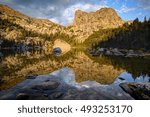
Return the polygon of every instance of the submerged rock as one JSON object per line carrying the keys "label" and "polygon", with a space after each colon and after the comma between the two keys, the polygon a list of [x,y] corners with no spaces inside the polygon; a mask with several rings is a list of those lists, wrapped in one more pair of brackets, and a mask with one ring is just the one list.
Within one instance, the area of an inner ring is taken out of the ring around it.
{"label": "submerged rock", "polygon": [[130,94],[134,99],[143,100],[150,100],[150,83],[137,83],[133,82],[135,83],[121,83],[120,86],[123,90]]}

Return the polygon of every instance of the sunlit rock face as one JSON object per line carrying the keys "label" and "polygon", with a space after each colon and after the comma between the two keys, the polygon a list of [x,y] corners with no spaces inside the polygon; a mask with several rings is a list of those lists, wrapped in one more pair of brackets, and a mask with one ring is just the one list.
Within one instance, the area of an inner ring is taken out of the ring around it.
{"label": "sunlit rock face", "polygon": [[[17,25],[22,27],[26,30],[28,31],[32,31],[41,35],[54,35],[58,33],[60,34],[62,33],[67,35],[70,37],[74,37],[74,41],[80,42],[81,43],[85,41],[93,32],[94,31],[96,31],[100,29],[112,28],[116,28],[124,24],[125,23],[118,15],[114,9],[110,8],[103,8],[94,12],[89,12],[89,13],[79,10],[76,11],[74,21],[72,25],[68,26],[62,26],[46,19],[38,19],[27,16],[13,9],[8,6],[4,5],[0,5],[0,18],[4,20],[4,19],[7,20],[11,23],[17,24]],[[51,44],[47,45],[47,43],[51,42],[51,40],[47,39],[45,41],[45,38],[38,35],[37,37],[30,35],[28,35],[27,39],[24,37],[22,38],[23,32],[21,28],[19,28],[16,26],[12,26],[6,27],[5,25],[3,26],[7,28],[3,28],[1,32],[2,36],[8,40],[12,40],[18,42],[20,42],[20,37],[21,37],[25,43],[31,42],[37,43],[41,43],[45,48],[49,48],[49,45],[51,46]],[[31,37],[32,39],[32,41],[30,41],[30,39]],[[13,29],[13,30],[10,29],[14,28]]]}
{"label": "sunlit rock face", "polygon": [[75,34],[79,36],[78,39],[78,40],[82,42],[83,41],[84,41],[86,37],[87,37],[93,33],[93,31],[98,31],[99,29],[116,28],[123,25],[126,22],[124,21],[120,18],[115,10],[111,8],[103,8],[94,12],[86,12],[79,10],[76,11],[74,21],[72,26],[72,30],[73,29]]}
{"label": "sunlit rock face", "polygon": [[[98,10],[95,12],[89,12],[89,13],[79,10],[76,11],[75,16],[74,22],[73,25],[75,26],[82,27],[84,25],[89,25],[91,28],[91,26],[94,27],[94,24],[96,29],[96,23],[97,25],[97,26],[101,26],[101,28],[105,28],[107,27],[103,27],[106,26],[108,27],[108,25],[110,25],[109,27],[117,27],[118,26],[123,24],[124,22],[117,14],[117,13],[114,9],[110,8],[103,8],[99,10]],[[107,22],[104,22],[105,21]]]}
{"label": "sunlit rock face", "polygon": [[62,52],[62,54],[64,54],[68,52],[68,50],[69,52],[71,48],[70,44],[69,44],[66,42],[62,40],[58,39],[54,41],[54,44],[53,49],[56,48],[60,48]]}

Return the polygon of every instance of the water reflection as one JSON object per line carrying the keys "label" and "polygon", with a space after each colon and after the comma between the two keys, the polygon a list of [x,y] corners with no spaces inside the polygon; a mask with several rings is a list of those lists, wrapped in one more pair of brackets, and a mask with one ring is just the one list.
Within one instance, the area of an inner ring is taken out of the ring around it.
{"label": "water reflection", "polygon": [[3,55],[2,58],[0,62],[0,80],[1,78],[0,90],[9,88],[15,85],[25,79],[25,77],[29,74],[46,74],[54,71],[61,68],[65,67],[69,67],[73,69],[75,73],[77,82],[81,82],[91,80],[105,85],[112,84],[118,76],[124,78],[129,81],[140,81],[142,81],[137,79],[141,79],[144,77],[148,77],[146,78],[148,79],[143,81],[146,82],[149,80],[150,73],[149,68],[150,70],[150,59],[127,58],[109,57],[105,56],[97,57],[96,58],[89,55],[85,52],[82,50],[73,50],[61,56],[54,56],[53,53],[40,50],[41,51],[20,52],[16,53],[12,52],[0,52],[4,54]]}
{"label": "water reflection", "polygon": [[132,74],[131,74],[127,72],[125,72],[121,73],[118,77],[120,79],[126,82],[150,82],[150,77],[147,75],[142,75],[138,77],[134,78],[133,78]]}

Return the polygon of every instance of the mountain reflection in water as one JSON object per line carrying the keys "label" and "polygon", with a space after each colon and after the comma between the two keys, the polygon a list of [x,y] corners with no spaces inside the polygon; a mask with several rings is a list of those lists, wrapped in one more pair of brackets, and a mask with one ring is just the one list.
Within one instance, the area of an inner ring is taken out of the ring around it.
{"label": "mountain reflection in water", "polygon": [[89,55],[85,52],[80,50],[73,50],[61,56],[56,56],[51,53],[47,53],[41,50],[41,51],[22,52],[18,53],[11,52],[5,51],[1,52],[3,55],[0,60],[0,90],[7,89],[13,86],[22,81],[26,78],[27,75],[32,74],[47,74],[54,71],[64,67],[69,67],[73,69],[75,73],[77,83],[78,82],[89,81],[95,81],[103,85],[110,85],[115,82],[116,78],[120,78],[122,80],[129,82],[149,82],[150,78],[150,59],[132,58],[113,57],[107,56],[93,57]]}

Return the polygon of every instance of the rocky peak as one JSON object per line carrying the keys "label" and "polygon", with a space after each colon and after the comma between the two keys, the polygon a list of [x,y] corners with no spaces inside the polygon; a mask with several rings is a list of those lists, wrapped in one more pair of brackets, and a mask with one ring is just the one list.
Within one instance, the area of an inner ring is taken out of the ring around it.
{"label": "rocky peak", "polygon": [[101,9],[100,9],[95,12],[84,12],[80,10],[77,10],[75,14],[75,18],[73,23],[73,27],[74,25],[76,31],[76,29],[80,29],[83,33],[85,35],[89,35],[94,31],[96,31],[100,29],[112,28],[116,28],[124,24],[126,22],[124,21],[119,17],[114,9],[110,8],[103,8]]}
{"label": "rocky peak", "polygon": [[[27,16],[18,11],[14,10],[11,8],[9,6],[0,4],[0,19],[5,19],[22,27],[26,30],[29,31],[33,31],[39,34],[47,34],[49,35],[54,34],[59,32],[72,36],[73,34],[78,42],[83,42],[87,37],[93,33],[93,31],[97,31],[100,29],[112,28],[116,28],[119,26],[123,25],[125,22],[119,17],[114,9],[110,8],[104,8],[100,9],[95,12],[86,12],[79,10],[78,9],[75,13],[75,17],[74,21],[72,25],[67,27],[64,27],[60,25],[56,24],[51,21],[44,19],[38,19]],[[11,34],[13,30],[8,30],[8,31],[5,35]],[[12,35],[8,37],[12,39]],[[18,34],[15,35],[16,39]],[[7,31],[1,31],[4,33]],[[16,32],[19,32],[17,29]]]}
{"label": "rocky peak", "polygon": [[6,5],[0,4],[0,14],[5,14],[18,17],[24,18],[28,18],[29,17],[21,13],[20,12],[13,9]]}
{"label": "rocky peak", "polygon": [[[48,35],[57,33],[57,32],[62,30],[63,27],[50,21],[47,19],[39,19],[27,16],[20,12],[13,9],[6,5],[0,4],[0,19],[7,20],[12,23],[17,24],[17,25],[22,27],[23,28],[28,31],[33,31],[39,34],[48,34]],[[9,30],[6,35],[10,34],[10,32]],[[14,28],[13,32],[15,30]],[[11,35],[10,38],[12,38]],[[6,27],[9,28],[11,27]],[[16,29],[18,28],[17,26]],[[4,30],[3,32],[5,32]],[[19,32],[18,30],[17,32]]]}

